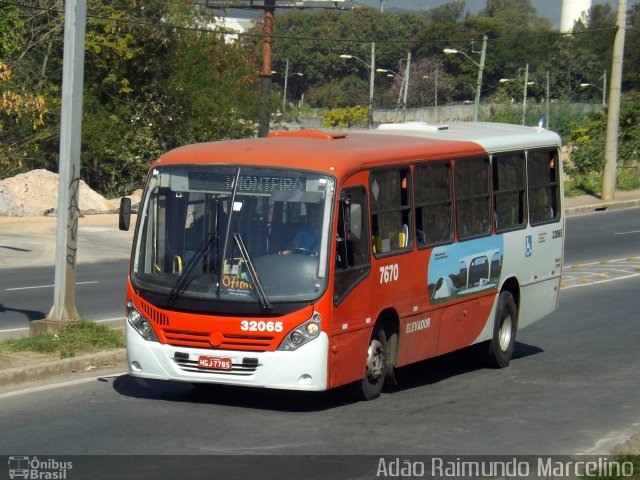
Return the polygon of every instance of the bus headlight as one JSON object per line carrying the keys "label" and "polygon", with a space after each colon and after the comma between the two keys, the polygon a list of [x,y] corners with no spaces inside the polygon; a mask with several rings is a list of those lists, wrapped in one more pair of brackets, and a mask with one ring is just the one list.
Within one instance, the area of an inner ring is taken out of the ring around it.
{"label": "bus headlight", "polygon": [[127,319],[129,323],[145,340],[159,342],[150,322],[136,309],[132,301],[131,300],[127,302]]}
{"label": "bus headlight", "polygon": [[304,323],[298,326],[285,336],[285,337],[281,344],[279,345],[278,350],[289,351],[295,350],[301,346],[318,337],[321,330],[321,315],[316,311],[311,318]]}
{"label": "bus headlight", "polygon": [[308,323],[305,328],[308,335],[312,336],[316,336],[319,332],[320,329],[318,324],[314,323]]}

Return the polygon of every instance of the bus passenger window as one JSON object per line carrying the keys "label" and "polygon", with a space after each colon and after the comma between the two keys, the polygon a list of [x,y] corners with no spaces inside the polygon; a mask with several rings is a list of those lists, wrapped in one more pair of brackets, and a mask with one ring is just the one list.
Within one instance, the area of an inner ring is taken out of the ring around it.
{"label": "bus passenger window", "polygon": [[336,243],[334,302],[338,303],[350,289],[368,274],[370,258],[368,241],[369,237],[366,207],[366,192],[363,186],[346,188],[342,193],[339,208]]}
{"label": "bus passenger window", "polygon": [[481,236],[490,234],[492,226],[492,216],[490,211],[489,162],[488,158],[457,159],[454,166],[456,209],[456,222],[458,238],[463,239]]}
{"label": "bus passenger window", "polygon": [[556,149],[548,151],[535,151],[529,152],[527,161],[529,212],[531,225],[535,225],[557,221],[560,217],[559,207],[560,203],[559,198],[559,177],[557,157],[558,153]]}
{"label": "bus passenger window", "polygon": [[414,182],[416,208],[415,213],[417,246],[431,246],[450,242],[453,237],[451,164],[447,161],[431,162],[416,166]]}
{"label": "bus passenger window", "polygon": [[411,246],[412,242],[411,222],[410,215],[411,211],[410,172],[407,167],[374,171],[370,175],[370,199],[371,205],[372,247],[374,254],[380,254],[403,250]]}
{"label": "bus passenger window", "polygon": [[526,224],[525,197],[525,163],[524,152],[498,155],[493,157],[493,183],[494,205],[494,219],[496,226],[496,231],[500,232],[523,228]]}

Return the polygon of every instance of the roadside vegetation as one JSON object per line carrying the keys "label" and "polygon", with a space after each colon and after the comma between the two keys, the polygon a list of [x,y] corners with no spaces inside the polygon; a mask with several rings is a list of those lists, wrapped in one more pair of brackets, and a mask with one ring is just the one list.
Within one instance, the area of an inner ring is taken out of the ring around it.
{"label": "roadside vegetation", "polygon": [[82,320],[81,322],[69,326],[64,330],[56,334],[43,334],[32,337],[26,337],[18,339],[10,339],[0,342],[0,353],[11,353],[28,352],[59,355],[59,358],[70,358],[79,354],[124,347],[124,333],[120,330],[112,329],[103,325],[99,325],[87,320]]}
{"label": "roadside vegetation", "polygon": [[[118,0],[108,3],[89,0],[86,33],[81,177],[94,189],[111,198],[140,186],[149,163],[164,151],[188,143],[254,136],[266,109],[272,112],[271,128],[286,128],[286,123],[312,111],[325,127],[362,125],[369,102],[371,43],[375,39],[376,65],[374,109],[398,109],[405,96],[407,109],[473,102],[483,34],[489,38],[482,87],[482,103],[492,108],[486,120],[522,123],[524,71],[528,71],[526,124],[535,126],[550,100],[549,128],[560,133],[569,150],[567,192],[598,192],[602,166],[606,107],[602,100],[610,69],[616,12],[610,4],[594,4],[585,23],[576,23],[573,35],[563,35],[536,12],[531,0],[489,0],[477,14],[468,13],[469,0],[454,0],[420,13],[361,7],[346,11],[320,10],[278,10],[274,27],[272,93],[265,98],[260,73],[262,46],[260,15],[252,33],[236,37],[213,23],[221,11],[201,8],[196,0]],[[61,0],[28,0],[0,4],[0,179],[39,168],[57,172],[60,123],[64,4]],[[638,113],[640,105],[640,0],[629,1],[623,76],[623,118],[621,122],[618,188],[637,188],[640,183]],[[443,48],[455,48],[466,55],[444,55]],[[410,57],[407,93],[401,90]],[[287,105],[282,104],[287,76]]]}

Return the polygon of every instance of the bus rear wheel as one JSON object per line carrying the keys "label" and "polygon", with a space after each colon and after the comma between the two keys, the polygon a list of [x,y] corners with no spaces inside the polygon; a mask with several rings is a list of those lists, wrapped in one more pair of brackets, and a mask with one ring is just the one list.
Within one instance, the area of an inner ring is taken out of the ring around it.
{"label": "bus rear wheel", "polygon": [[502,291],[499,296],[495,316],[493,336],[491,340],[483,344],[484,350],[483,360],[486,365],[492,368],[504,368],[508,366],[514,351],[518,317],[517,312],[517,307],[511,293],[507,291]]}
{"label": "bus rear wheel", "polygon": [[379,397],[384,383],[386,373],[387,343],[386,335],[384,329],[378,325],[374,330],[367,351],[365,376],[362,380],[353,384],[353,393],[358,400],[372,400]]}

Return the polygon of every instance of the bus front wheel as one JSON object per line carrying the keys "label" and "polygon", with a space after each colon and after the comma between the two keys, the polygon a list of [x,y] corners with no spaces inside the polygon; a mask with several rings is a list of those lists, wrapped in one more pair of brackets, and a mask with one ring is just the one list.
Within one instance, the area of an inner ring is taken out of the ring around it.
{"label": "bus front wheel", "polygon": [[485,349],[484,362],[487,366],[494,368],[503,368],[509,365],[515,346],[515,339],[517,327],[517,307],[511,293],[507,291],[502,291],[499,296],[495,316],[493,335],[492,339],[484,344]]}
{"label": "bus front wheel", "polygon": [[365,375],[362,380],[353,384],[353,392],[358,400],[372,400],[379,397],[384,383],[386,372],[386,356],[387,341],[384,329],[378,324],[373,331],[367,351]]}

